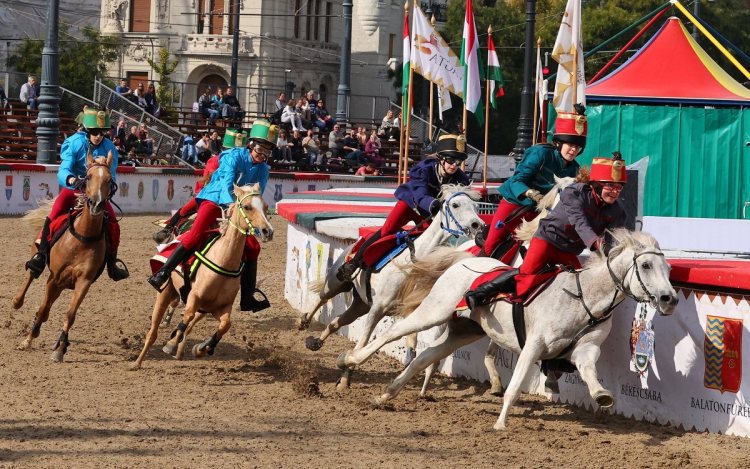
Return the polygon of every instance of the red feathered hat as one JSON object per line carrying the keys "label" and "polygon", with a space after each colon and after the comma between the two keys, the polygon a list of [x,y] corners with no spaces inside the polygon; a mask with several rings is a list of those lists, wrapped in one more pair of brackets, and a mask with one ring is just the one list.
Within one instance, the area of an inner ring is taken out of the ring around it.
{"label": "red feathered hat", "polygon": [[627,177],[626,164],[619,152],[614,152],[614,158],[595,157],[593,160],[590,173],[590,181],[607,182],[614,182],[623,184],[627,183]]}

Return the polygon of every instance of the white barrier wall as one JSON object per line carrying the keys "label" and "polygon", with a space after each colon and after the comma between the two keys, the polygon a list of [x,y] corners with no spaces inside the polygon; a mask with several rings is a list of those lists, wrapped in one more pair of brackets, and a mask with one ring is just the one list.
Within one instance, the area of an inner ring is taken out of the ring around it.
{"label": "white barrier wall", "polygon": [[[750,436],[750,403],[746,403],[745,393],[750,394],[750,383],[742,383],[744,355],[750,353],[743,350],[742,343],[749,334],[743,318],[750,313],[750,306],[745,298],[707,295],[688,290],[680,290],[680,302],[674,315],[669,317],[654,316],[654,310],[644,309],[627,299],[615,310],[612,332],[603,346],[598,365],[600,383],[614,394],[616,401],[614,411],[623,415],[691,429]],[[328,269],[351,241],[325,236],[290,222],[288,232],[288,248],[285,296],[292,306],[303,312],[309,311],[317,303],[317,294],[308,291],[308,283],[324,278]],[[457,351],[441,363],[440,372],[450,376],[463,376],[485,381],[488,377],[483,361],[488,338]],[[564,374],[560,381],[561,394],[553,397],[560,401],[591,408],[597,408],[588,393],[588,388],[577,373]],[[503,381],[507,385],[518,358],[515,354],[502,349],[496,364]],[[347,299],[341,295],[323,307],[318,320],[326,324],[345,310]],[[525,391],[543,394],[543,374],[534,372],[523,387]],[[403,339],[384,348],[384,352],[402,361],[406,358]],[[341,330],[339,334],[356,341],[361,333],[362,319]],[[420,333],[418,350],[424,349],[435,338],[435,330]],[[384,318],[377,328],[374,335],[382,333],[392,322],[393,318]],[[633,358],[631,343],[638,352],[638,361]],[[630,371],[638,369],[631,361],[640,363],[640,371]]]}

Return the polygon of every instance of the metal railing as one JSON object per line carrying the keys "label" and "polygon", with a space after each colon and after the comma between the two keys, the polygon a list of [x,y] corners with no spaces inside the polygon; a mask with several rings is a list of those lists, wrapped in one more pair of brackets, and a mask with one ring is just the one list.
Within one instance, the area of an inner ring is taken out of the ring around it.
{"label": "metal railing", "polygon": [[169,164],[181,164],[191,168],[194,167],[182,160],[177,154],[180,149],[180,144],[184,138],[184,134],[158,118],[148,113],[138,105],[122,97],[110,88],[103,84],[100,80],[96,80],[94,86],[94,97],[93,102],[102,104],[111,109],[111,119],[113,124],[123,118],[131,125],[139,125],[146,122],[150,137],[154,139],[154,148],[153,155],[164,160]]}

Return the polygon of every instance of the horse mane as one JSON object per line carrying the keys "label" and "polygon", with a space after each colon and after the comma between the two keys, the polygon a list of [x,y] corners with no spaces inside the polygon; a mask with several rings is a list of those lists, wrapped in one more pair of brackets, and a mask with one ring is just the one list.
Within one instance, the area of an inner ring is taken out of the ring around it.
{"label": "horse mane", "polygon": [[[650,233],[639,231],[631,231],[625,228],[617,228],[609,232],[618,243],[609,251],[609,258],[614,258],[629,248],[640,251],[649,248],[653,248],[660,249],[658,242]],[[589,258],[584,265],[585,268],[595,268],[606,263],[607,258],[600,250],[596,250]]]}
{"label": "horse mane", "polygon": [[449,268],[458,262],[468,258],[475,257],[471,253],[464,251],[458,251],[452,246],[441,246],[428,255],[417,259],[414,262],[396,266],[406,274],[406,279],[398,290],[396,298],[401,300],[395,303],[392,308],[397,316],[406,317],[418,307],[427,296],[437,280]]}
{"label": "horse mane", "polygon": [[467,194],[471,199],[476,201],[481,199],[481,195],[479,191],[472,189],[471,186],[466,186],[458,184],[443,184],[441,188],[439,199],[443,202],[447,201],[450,197],[459,192],[463,192]]}

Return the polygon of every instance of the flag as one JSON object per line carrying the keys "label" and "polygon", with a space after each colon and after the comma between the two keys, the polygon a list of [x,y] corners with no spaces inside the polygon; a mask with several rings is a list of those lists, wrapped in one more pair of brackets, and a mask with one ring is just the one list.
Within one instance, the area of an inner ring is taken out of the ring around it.
{"label": "flag", "polygon": [[[583,62],[583,49],[581,31],[581,0],[568,0],[556,41],[553,48],[552,57],[559,63],[553,100],[554,108],[559,111],[574,112],[573,104],[580,103],[585,106],[586,102],[585,95],[585,87],[586,83]],[[573,87],[572,89],[574,71],[577,84],[576,103],[573,102]],[[578,58],[574,64],[574,57]],[[573,55],[577,50],[577,55]]]}
{"label": "flag", "polygon": [[452,108],[452,104],[449,91],[442,87],[438,85],[437,89],[439,101],[439,117],[441,121],[444,121],[443,116],[443,112],[448,110]]}
{"label": "flag", "polygon": [[542,67],[540,47],[537,47],[537,55],[536,68],[535,85],[537,96],[538,105],[539,111],[539,121],[541,122],[543,111],[543,104],[545,97],[543,92],[544,84],[543,67]]}
{"label": "flag", "polygon": [[[404,21],[403,38],[403,67],[402,90],[403,95],[405,99],[405,104],[409,109],[411,106],[411,98],[408,93],[409,89],[409,77],[411,64],[410,63],[411,41],[409,27],[409,17],[408,12],[406,12]],[[404,117],[406,113],[404,109]]]}
{"label": "flag", "polygon": [[463,98],[463,91],[464,69],[461,65],[459,59],[424,14],[415,1],[414,8],[413,29],[412,33],[413,37],[411,53],[411,68],[417,73],[436,84]]}
{"label": "flag", "polygon": [[498,98],[504,95],[504,82],[492,35],[488,34],[488,68],[487,77],[489,89],[490,100],[491,104],[494,109],[498,109]]}
{"label": "flag", "polygon": [[483,72],[483,66],[481,58],[478,52],[479,46],[473,12],[472,0],[467,0],[466,7],[466,12],[463,33],[461,59],[461,65],[464,66],[464,94],[463,99],[468,111],[473,113],[480,126],[484,123],[484,115],[481,97],[481,80]]}

